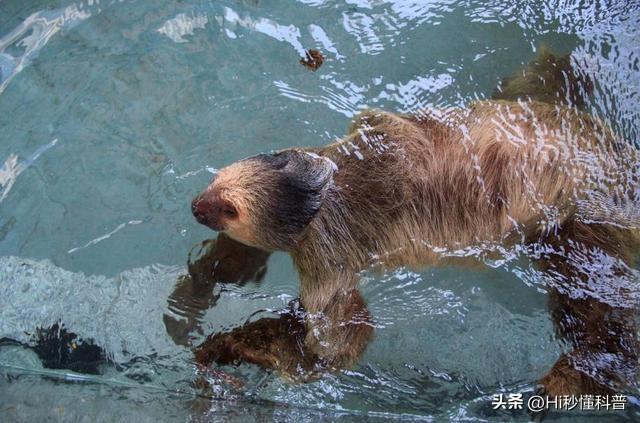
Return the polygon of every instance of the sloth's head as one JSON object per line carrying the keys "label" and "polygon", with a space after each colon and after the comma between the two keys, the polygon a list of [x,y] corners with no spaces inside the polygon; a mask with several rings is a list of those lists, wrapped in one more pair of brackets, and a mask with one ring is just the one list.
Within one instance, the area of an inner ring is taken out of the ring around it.
{"label": "sloth's head", "polygon": [[245,244],[267,250],[292,250],[303,237],[309,224],[320,208],[326,189],[332,181],[333,167],[331,160],[299,150],[286,150],[270,154],[262,154],[242,160],[220,170],[206,189],[192,201],[192,211],[198,222],[216,231],[223,231],[231,237]]}

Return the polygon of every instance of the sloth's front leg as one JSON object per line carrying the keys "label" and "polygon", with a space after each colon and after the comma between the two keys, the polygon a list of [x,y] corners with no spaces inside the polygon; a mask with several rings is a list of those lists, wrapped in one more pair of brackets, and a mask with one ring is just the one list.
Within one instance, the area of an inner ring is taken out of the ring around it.
{"label": "sloth's front leg", "polygon": [[332,372],[353,366],[363,353],[371,339],[373,332],[373,325],[364,300],[356,288],[352,288],[348,285],[337,288],[331,296],[324,292],[311,292],[303,290],[301,301],[306,311],[305,319],[307,330],[304,342],[305,348],[317,355],[318,367]]}
{"label": "sloth's front leg", "polygon": [[274,371],[287,380],[295,382],[308,382],[316,379],[328,371],[337,371],[355,364],[364,351],[371,337],[373,329],[364,301],[356,289],[334,291],[321,310],[309,313],[301,307],[293,307],[276,318],[263,318],[234,329],[229,332],[214,334],[208,337],[194,352],[196,363],[207,366],[215,362],[221,365],[249,362]]}
{"label": "sloth's front leg", "polygon": [[304,379],[312,373],[317,360],[316,356],[305,348],[304,343],[306,331],[303,318],[299,309],[293,308],[281,314],[276,318],[264,318],[249,323],[225,333],[212,334],[200,345],[195,349],[194,354],[196,363],[207,366],[215,362],[220,365],[237,364],[244,362],[256,364],[264,368],[278,372],[284,378],[290,380]]}

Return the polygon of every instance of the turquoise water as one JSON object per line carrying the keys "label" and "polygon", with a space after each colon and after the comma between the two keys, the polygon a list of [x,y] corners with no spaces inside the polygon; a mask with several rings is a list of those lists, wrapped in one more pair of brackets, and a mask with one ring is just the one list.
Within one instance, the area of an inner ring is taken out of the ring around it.
{"label": "turquoise water", "polygon": [[[376,322],[376,336],[356,368],[307,385],[294,386],[248,364],[234,370],[247,384],[241,391],[222,384],[214,391],[216,401],[197,399],[190,349],[175,344],[163,324],[168,299],[194,245],[216,235],[192,219],[189,203],[219,168],[249,155],[300,145],[320,146],[343,136],[353,115],[368,105],[403,113],[430,107],[464,106],[476,99],[488,98],[500,80],[533,59],[542,44],[561,54],[571,53],[574,64],[599,82],[587,108],[613,126],[626,140],[638,144],[640,117],[640,6],[635,2],[529,1],[328,1],[268,2],[263,0],[146,2],[139,1],[31,2],[2,0],[0,8],[0,336],[28,344],[35,329],[61,321],[75,333],[100,345],[110,358],[101,375],[70,375],[69,371],[45,369],[31,350],[15,345],[0,347],[0,412],[12,417],[29,415],[64,420],[94,412],[108,421],[116,416],[146,420],[224,417],[235,420],[251,414],[286,419],[351,416],[484,419],[509,416],[490,410],[492,393],[532,391],[536,380],[551,367],[564,347],[554,338],[543,291],[515,266],[498,266],[477,272],[452,268],[427,269],[417,274],[404,268],[381,276],[365,275],[360,287]],[[298,283],[290,258],[282,253],[269,258],[267,275],[261,283],[218,286],[220,297],[202,319],[203,334],[195,334],[195,344],[207,334],[240,325],[257,310],[282,308],[297,295]],[[307,48],[319,48],[327,60],[317,72],[310,72],[297,62]],[[638,418],[638,409],[632,408],[605,418]],[[78,399],[101,402],[92,412]]]}

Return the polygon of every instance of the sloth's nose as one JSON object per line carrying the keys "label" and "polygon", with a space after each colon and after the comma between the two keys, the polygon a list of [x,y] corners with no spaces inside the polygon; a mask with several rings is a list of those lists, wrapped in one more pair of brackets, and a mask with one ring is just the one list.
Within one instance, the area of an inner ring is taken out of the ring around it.
{"label": "sloth's nose", "polygon": [[191,208],[193,214],[197,221],[203,225],[207,225],[208,221],[208,211],[210,208],[210,204],[206,201],[204,199],[200,194],[192,201]]}

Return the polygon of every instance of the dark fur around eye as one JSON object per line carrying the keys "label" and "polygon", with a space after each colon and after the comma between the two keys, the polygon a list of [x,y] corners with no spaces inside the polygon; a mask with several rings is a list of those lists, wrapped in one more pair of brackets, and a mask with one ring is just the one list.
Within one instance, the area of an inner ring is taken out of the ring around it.
{"label": "dark fur around eye", "polygon": [[276,228],[276,239],[272,240],[281,250],[291,246],[302,234],[320,208],[325,188],[332,177],[333,169],[328,161],[308,153],[296,150],[289,150],[271,155],[261,155],[254,158],[267,165],[269,170],[276,170],[273,176],[273,185],[261,211],[261,219],[267,228]]}
{"label": "dark fur around eye", "polygon": [[274,209],[277,226],[284,229],[286,233],[296,234],[302,231],[316,214],[320,207],[322,199],[321,187],[310,184],[305,175],[284,175],[280,182],[277,199]]}
{"label": "dark fur around eye", "polygon": [[273,170],[279,170],[283,168],[288,164],[290,157],[289,151],[282,151],[284,152],[279,152],[267,154],[267,153],[251,157],[250,160],[257,160],[265,164]]}

